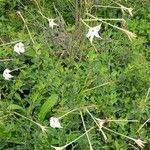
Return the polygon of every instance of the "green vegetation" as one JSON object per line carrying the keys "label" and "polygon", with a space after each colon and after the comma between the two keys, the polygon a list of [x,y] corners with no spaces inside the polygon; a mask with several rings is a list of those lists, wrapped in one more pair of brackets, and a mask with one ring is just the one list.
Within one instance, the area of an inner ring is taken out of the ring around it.
{"label": "green vegetation", "polygon": [[[54,149],[59,150],[63,149],[70,150],[100,150],[102,149],[107,150],[150,149],[150,97],[150,33],[150,4],[149,0],[122,0],[115,2],[108,0],[18,0],[0,0],[0,103],[0,149],[5,150],[49,150]],[[90,42],[86,35],[89,31],[89,27],[95,27],[101,24],[99,35],[101,37],[96,37]],[[51,117],[57,117],[60,123],[63,128],[53,128],[49,121]],[[14,51],[14,45],[20,42],[24,43],[25,52]],[[10,71],[7,77],[3,74],[7,67]],[[102,18],[116,18],[122,20],[102,20]],[[98,7],[99,5],[112,7]],[[12,78],[8,81],[6,77]],[[55,19],[48,22],[48,19]],[[50,23],[52,23],[53,29],[51,28]],[[133,12],[129,7],[133,8]]]}

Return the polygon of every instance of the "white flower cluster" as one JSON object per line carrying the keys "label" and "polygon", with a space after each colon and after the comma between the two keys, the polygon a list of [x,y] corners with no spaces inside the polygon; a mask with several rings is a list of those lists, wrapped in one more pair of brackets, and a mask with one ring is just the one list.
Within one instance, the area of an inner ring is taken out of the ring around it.
{"label": "white flower cluster", "polygon": [[[19,55],[24,53],[25,51],[25,47],[23,43],[21,42],[19,42],[15,44],[13,48],[14,52],[15,52]],[[12,78],[14,77],[10,74],[12,71],[13,70],[9,70],[7,67],[3,72],[3,76],[5,80],[10,80]],[[49,27],[53,29],[54,26],[59,26],[53,21],[56,19],[50,19],[44,16],[48,21],[49,23]],[[54,122],[58,124],[58,119],[56,122],[56,118],[53,117],[51,121],[53,123]]]}

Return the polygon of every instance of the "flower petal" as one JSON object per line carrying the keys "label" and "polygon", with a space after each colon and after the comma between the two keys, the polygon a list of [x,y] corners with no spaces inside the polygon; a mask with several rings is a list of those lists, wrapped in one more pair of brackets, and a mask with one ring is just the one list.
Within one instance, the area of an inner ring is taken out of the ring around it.
{"label": "flower petal", "polygon": [[53,128],[62,128],[61,123],[60,125],[59,119],[55,117],[51,117],[50,120],[50,126]]}

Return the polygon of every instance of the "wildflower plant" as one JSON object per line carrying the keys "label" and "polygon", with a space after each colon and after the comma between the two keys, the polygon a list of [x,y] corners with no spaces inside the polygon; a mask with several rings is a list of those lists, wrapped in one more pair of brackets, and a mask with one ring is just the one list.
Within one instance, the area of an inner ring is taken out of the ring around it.
{"label": "wildflower plant", "polygon": [[[147,7],[149,3],[145,1],[110,1],[84,0],[79,2],[78,0],[50,1],[41,1],[35,0],[31,1],[11,1],[9,2],[2,0],[0,8],[1,15],[0,48],[0,109],[0,149],[37,149],[46,150],[53,149],[57,150],[70,149],[87,149],[91,150],[106,149],[143,149],[148,147],[150,134],[149,123],[150,119],[149,102],[150,89],[149,54],[149,38],[148,9]],[[122,35],[123,32],[128,38]],[[142,3],[146,5],[141,7]]]}

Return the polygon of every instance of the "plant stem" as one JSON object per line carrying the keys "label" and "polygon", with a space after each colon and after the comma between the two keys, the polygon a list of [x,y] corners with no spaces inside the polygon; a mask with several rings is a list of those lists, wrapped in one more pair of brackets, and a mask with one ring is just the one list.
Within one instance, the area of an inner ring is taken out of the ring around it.
{"label": "plant stem", "polygon": [[15,60],[13,59],[4,59],[0,60],[0,62],[8,61]]}
{"label": "plant stem", "polygon": [[[96,127],[91,127],[91,128],[81,135],[72,141],[65,145],[61,147],[58,148],[60,149],[64,149],[71,144],[75,142],[81,138],[85,135],[87,134],[85,133],[87,133],[94,129]],[[51,147],[56,149],[56,147],[52,145]]]}
{"label": "plant stem", "polygon": [[[114,120],[102,119],[103,120],[107,122],[140,122],[137,120]],[[97,117],[96,120],[99,120]],[[101,120],[101,119],[100,118],[100,120]]]}
{"label": "plant stem", "polygon": [[58,119],[61,119],[71,113],[78,110],[78,108],[76,108],[72,110],[59,117]]}
{"label": "plant stem", "polygon": [[27,67],[25,66],[21,66],[23,67],[16,68],[10,71],[13,72],[20,69]]}
{"label": "plant stem", "polygon": [[97,21],[101,20],[104,21],[102,20],[107,21],[125,21],[125,19],[121,18],[103,18],[105,19],[101,18],[97,18],[93,19],[82,19],[85,21]]}
{"label": "plant stem", "polygon": [[103,20],[99,19],[96,17],[88,13],[87,14],[87,15],[95,19],[97,19],[103,23],[108,25],[121,31],[125,33],[126,33],[130,40],[132,40],[130,39],[134,37],[135,39],[136,35],[135,34],[127,30],[114,25]]}
{"label": "plant stem", "polygon": [[43,15],[41,11],[38,11],[42,16],[44,18],[48,20],[50,19],[48,18],[47,17]]}
{"label": "plant stem", "polygon": [[125,30],[121,28],[114,25],[112,25],[112,24],[102,20],[103,19],[100,19],[88,13],[87,14],[87,15],[93,18],[99,20],[97,21],[101,21],[101,22],[110,26],[118,29],[122,31]]}
{"label": "plant stem", "polygon": [[93,90],[98,88],[109,84],[114,83],[113,81],[109,81],[111,82],[107,82],[102,84],[89,89],[84,90],[83,92],[85,92]]}
{"label": "plant stem", "polygon": [[103,126],[100,126],[93,115],[90,113],[88,109],[86,109],[87,112],[91,117],[100,130],[106,142],[107,138],[107,136],[105,134],[102,129]]}
{"label": "plant stem", "polygon": [[135,139],[133,138],[120,133],[112,130],[108,128],[103,126],[104,130],[105,128],[106,130],[116,134],[124,137],[129,139],[133,141],[135,141]]}
{"label": "plant stem", "polygon": [[41,9],[37,1],[38,0],[34,0],[40,12],[41,12]]}
{"label": "plant stem", "polygon": [[80,18],[81,22],[86,26],[89,28],[91,28],[87,23],[86,24],[82,18]]}
{"label": "plant stem", "polygon": [[21,18],[24,23],[25,26],[27,30],[31,40],[34,45],[35,43],[33,39],[30,31],[25,20],[20,11],[17,11],[17,12]]}
{"label": "plant stem", "polygon": [[[25,119],[30,121],[38,126],[42,129],[44,126],[43,126],[40,124],[36,122],[31,119],[24,116],[16,112],[13,113]],[[44,127],[46,128],[48,128],[48,127]]]}
{"label": "plant stem", "polygon": [[81,118],[85,131],[89,144],[90,148],[90,150],[93,150],[91,142],[88,134],[87,131],[86,127],[83,116],[82,111],[80,109],[80,114]]}
{"label": "plant stem", "polygon": [[120,7],[110,6],[97,5],[92,6],[95,7],[109,8],[120,9],[122,9]]}
{"label": "plant stem", "polygon": [[143,128],[146,123],[150,121],[150,118],[146,120],[140,127],[137,131],[138,132]]}
{"label": "plant stem", "polygon": [[19,40],[17,41],[15,41],[7,43],[1,44],[0,47],[8,45],[11,45],[22,41]]}
{"label": "plant stem", "polygon": [[146,105],[147,100],[150,93],[150,88],[149,88],[146,95],[144,102],[144,106],[143,104],[141,109],[143,112],[144,108],[145,104]]}

